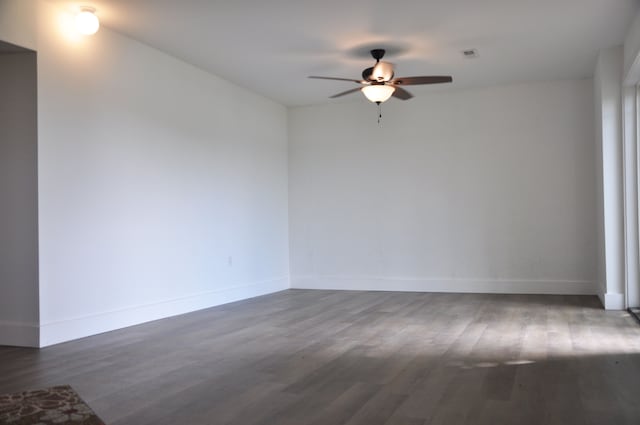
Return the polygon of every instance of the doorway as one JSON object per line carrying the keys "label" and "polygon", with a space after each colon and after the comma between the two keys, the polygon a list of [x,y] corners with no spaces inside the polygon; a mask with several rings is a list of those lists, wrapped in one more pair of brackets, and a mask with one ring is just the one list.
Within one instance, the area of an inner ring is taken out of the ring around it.
{"label": "doorway", "polygon": [[37,63],[36,52],[0,40],[0,345],[39,346],[39,294],[38,271],[38,203],[37,160]]}

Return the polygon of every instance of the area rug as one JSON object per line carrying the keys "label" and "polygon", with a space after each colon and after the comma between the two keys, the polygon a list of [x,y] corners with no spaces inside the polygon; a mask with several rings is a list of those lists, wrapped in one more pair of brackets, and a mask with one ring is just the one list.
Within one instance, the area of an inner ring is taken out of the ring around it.
{"label": "area rug", "polygon": [[70,386],[64,385],[38,390],[28,391],[17,393],[0,395],[0,425],[105,425],[103,421],[99,419],[91,409]]}

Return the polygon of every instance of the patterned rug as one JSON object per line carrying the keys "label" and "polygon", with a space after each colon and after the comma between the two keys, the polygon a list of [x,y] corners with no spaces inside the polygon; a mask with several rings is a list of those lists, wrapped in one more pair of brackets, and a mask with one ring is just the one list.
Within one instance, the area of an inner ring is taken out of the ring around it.
{"label": "patterned rug", "polygon": [[70,386],[65,385],[40,390],[36,390],[17,393],[0,395],[0,425],[104,425],[103,421],[99,419],[89,407]]}

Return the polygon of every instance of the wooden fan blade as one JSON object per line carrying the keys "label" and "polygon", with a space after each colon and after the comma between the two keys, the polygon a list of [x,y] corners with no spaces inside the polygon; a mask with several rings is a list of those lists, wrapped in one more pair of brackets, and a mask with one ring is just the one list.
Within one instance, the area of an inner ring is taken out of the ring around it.
{"label": "wooden fan blade", "polygon": [[391,81],[391,84],[396,85],[413,85],[432,84],[449,83],[453,81],[452,76],[417,76],[413,77],[398,77]]}
{"label": "wooden fan blade", "polygon": [[402,100],[406,100],[410,99],[414,96],[413,95],[404,89],[396,86],[395,89],[394,93],[391,95],[394,97]]}
{"label": "wooden fan blade", "polygon": [[357,88],[352,89],[333,95],[334,96],[330,96],[330,98],[335,98],[343,96],[357,91],[359,91],[362,89],[359,87]]}
{"label": "wooden fan blade", "polygon": [[345,81],[354,82],[360,84],[363,82],[360,80],[350,79],[346,78],[332,77],[314,76],[310,76],[307,78],[316,79],[332,80]]}

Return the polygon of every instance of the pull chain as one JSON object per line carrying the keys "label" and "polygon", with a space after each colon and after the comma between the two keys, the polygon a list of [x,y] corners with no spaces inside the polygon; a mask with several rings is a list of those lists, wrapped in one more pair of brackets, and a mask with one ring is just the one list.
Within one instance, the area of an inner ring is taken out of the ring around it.
{"label": "pull chain", "polygon": [[376,102],[378,106],[378,122],[379,126],[382,118],[381,107],[381,102]]}

